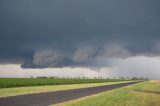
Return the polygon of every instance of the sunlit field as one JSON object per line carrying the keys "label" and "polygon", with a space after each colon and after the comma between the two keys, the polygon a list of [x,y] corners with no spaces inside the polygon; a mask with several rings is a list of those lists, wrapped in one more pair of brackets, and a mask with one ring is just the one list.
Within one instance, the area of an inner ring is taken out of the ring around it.
{"label": "sunlit field", "polygon": [[69,78],[0,78],[0,88],[4,88],[17,87],[34,86],[50,85],[57,85],[72,84],[76,84],[91,83],[107,82],[123,81],[128,81],[130,80],[120,79],[88,79],[76,78],[78,79],[74,78],[75,79]]}
{"label": "sunlit field", "polygon": [[55,105],[53,106],[160,106],[160,81],[147,81],[145,82],[141,82],[141,83],[126,87],[102,93],[91,96],[86,97],[78,99],[68,102]]}
{"label": "sunlit field", "polygon": [[[132,82],[132,80],[109,80],[95,79],[90,80],[86,79],[68,79],[68,83],[66,80],[66,83],[62,85],[63,84],[59,82],[59,85],[57,85],[56,86],[55,81],[61,81],[65,82],[65,79],[12,79],[1,79],[0,82],[1,80],[1,84],[7,84],[6,85],[6,87],[8,83],[10,88],[9,88],[0,88],[0,97],[14,96],[19,95],[30,94],[35,93],[50,92],[63,90],[76,89],[89,87],[100,86],[108,85],[113,84],[124,83],[128,82]],[[23,83],[26,81],[28,85],[30,81],[31,84],[39,84],[35,81],[41,81],[41,84],[50,84],[51,82],[51,85],[47,85],[35,86],[37,85],[31,86],[24,86],[23,88]],[[15,86],[13,87],[11,87],[12,83]],[[79,84],[72,84],[73,82]],[[16,86],[15,88],[16,84],[18,84],[17,88]],[[21,85],[22,83],[22,87],[18,87]],[[8,82],[4,83],[6,82],[5,81],[9,81]],[[49,81],[50,83],[46,82]],[[2,83],[3,80],[4,82]],[[81,81],[82,83],[79,82]],[[15,80],[15,84],[14,82]],[[36,82],[33,82],[34,81]]]}

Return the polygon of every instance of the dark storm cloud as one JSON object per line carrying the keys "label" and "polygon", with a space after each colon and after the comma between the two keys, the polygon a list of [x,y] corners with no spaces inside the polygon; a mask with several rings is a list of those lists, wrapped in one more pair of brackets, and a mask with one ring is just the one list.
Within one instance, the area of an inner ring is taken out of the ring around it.
{"label": "dark storm cloud", "polygon": [[[158,0],[44,0],[1,0],[0,3],[0,63],[24,63],[21,67],[53,67],[79,65],[88,65],[93,64],[93,60],[99,60],[99,57],[107,56],[110,57],[120,57],[125,58],[129,56],[140,54],[152,54],[152,55],[160,53],[156,44],[160,39],[160,1]],[[110,45],[121,45],[119,48],[114,46],[114,50],[108,47]],[[85,48],[86,46],[90,46],[86,49]],[[56,55],[60,53],[61,55]]]}

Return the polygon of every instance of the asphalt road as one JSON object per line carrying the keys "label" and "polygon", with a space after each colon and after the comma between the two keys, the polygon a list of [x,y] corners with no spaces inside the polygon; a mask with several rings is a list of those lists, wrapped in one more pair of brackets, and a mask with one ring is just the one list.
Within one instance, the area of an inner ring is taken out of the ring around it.
{"label": "asphalt road", "polygon": [[0,106],[47,106],[53,104],[58,103],[75,99],[86,96],[99,93],[101,92],[110,90],[127,86],[129,85],[139,83],[137,82],[127,82],[129,83],[125,83],[110,85],[95,87],[84,88],[71,90],[67,90],[52,92],[42,93],[32,94],[16,96],[10,97],[0,98]]}

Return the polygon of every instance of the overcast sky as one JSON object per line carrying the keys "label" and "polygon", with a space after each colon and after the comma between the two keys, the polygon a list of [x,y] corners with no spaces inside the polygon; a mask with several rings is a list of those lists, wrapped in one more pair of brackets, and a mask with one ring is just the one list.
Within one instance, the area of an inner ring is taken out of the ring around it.
{"label": "overcast sky", "polygon": [[[40,75],[71,76],[124,76],[141,76],[156,79],[160,79],[160,72],[159,70],[160,62],[160,1],[158,0],[44,0],[0,0],[0,77],[24,77]],[[15,74],[16,72],[22,74]]]}

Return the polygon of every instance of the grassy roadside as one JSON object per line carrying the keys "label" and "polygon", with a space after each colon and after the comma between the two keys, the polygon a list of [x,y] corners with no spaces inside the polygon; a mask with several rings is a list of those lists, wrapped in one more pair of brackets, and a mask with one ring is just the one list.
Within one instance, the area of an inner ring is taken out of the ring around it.
{"label": "grassy roadside", "polygon": [[120,83],[131,82],[133,81],[118,81],[116,82],[110,82],[96,83],[80,84],[76,84],[62,85],[58,85],[44,86],[40,86],[24,87],[8,88],[0,88],[0,97],[14,96],[19,95],[29,94],[36,93],[44,92],[57,91],[64,90],[75,89],[88,87],[99,86],[114,84]]}
{"label": "grassy roadside", "polygon": [[118,89],[106,92],[105,92],[91,96],[86,97],[82,98],[67,102],[59,104],[53,105],[54,106],[160,106],[160,81],[146,81],[148,82],[144,82],[134,85],[123,88]]}

